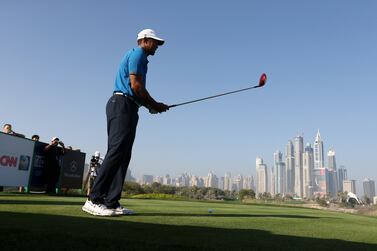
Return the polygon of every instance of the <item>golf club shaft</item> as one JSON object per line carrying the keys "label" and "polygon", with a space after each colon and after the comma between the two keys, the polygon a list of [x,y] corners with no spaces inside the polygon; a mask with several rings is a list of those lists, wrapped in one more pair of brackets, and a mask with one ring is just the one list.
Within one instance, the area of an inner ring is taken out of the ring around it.
{"label": "golf club shaft", "polygon": [[257,88],[261,86],[258,85],[256,86],[250,87],[241,89],[234,91],[224,93],[207,97],[194,100],[185,102],[172,105],[169,106],[169,108],[175,107],[188,104],[197,102],[201,101],[218,97],[235,93],[245,91],[251,89]]}

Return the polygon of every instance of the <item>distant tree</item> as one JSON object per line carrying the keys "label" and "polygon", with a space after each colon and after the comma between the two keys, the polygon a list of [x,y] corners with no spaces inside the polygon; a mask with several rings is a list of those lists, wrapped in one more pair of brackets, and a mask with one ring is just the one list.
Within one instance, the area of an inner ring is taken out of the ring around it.
{"label": "distant tree", "polygon": [[123,190],[124,191],[126,195],[130,195],[143,194],[145,193],[143,187],[142,189],[141,185],[135,182],[129,181],[128,181],[124,183]]}
{"label": "distant tree", "polygon": [[161,186],[161,192],[159,193],[168,194],[175,194],[176,190],[176,188],[172,186],[164,185]]}
{"label": "distant tree", "polygon": [[339,204],[340,202],[340,206],[345,207],[347,206],[347,192],[340,192],[340,190],[337,194],[336,200],[337,200]]}
{"label": "distant tree", "polygon": [[243,201],[245,199],[255,199],[255,192],[253,190],[249,189],[241,189],[238,193],[238,197],[240,201]]}
{"label": "distant tree", "polygon": [[191,188],[189,187],[177,187],[176,190],[175,194],[181,196],[185,197],[190,198],[191,192]]}
{"label": "distant tree", "polygon": [[269,192],[265,192],[263,193],[259,193],[258,195],[259,199],[264,200],[268,200],[272,198],[271,194]]}
{"label": "distant tree", "polygon": [[372,202],[370,198],[366,195],[363,196],[363,202],[364,200],[365,204],[370,205]]}
{"label": "distant tree", "polygon": [[153,190],[151,186],[146,184],[145,184],[141,186],[144,191],[145,194],[149,194],[153,193]]}
{"label": "distant tree", "polygon": [[324,197],[318,197],[316,198],[316,202],[321,206],[326,207],[328,206],[326,198],[326,196],[322,196]]}
{"label": "distant tree", "polygon": [[235,200],[237,198],[238,194],[237,192],[233,190],[233,191],[226,190],[225,192],[224,190],[224,199],[227,200]]}
{"label": "distant tree", "polygon": [[286,201],[293,200],[293,195],[291,194],[285,194],[284,197],[285,202]]}
{"label": "distant tree", "polygon": [[151,188],[154,194],[155,193],[161,193],[161,186],[162,186],[161,184],[157,182],[153,182],[151,186]]}
{"label": "distant tree", "polygon": [[275,195],[274,198],[274,199],[278,201],[282,201],[283,199],[283,195],[280,193],[279,193]]}

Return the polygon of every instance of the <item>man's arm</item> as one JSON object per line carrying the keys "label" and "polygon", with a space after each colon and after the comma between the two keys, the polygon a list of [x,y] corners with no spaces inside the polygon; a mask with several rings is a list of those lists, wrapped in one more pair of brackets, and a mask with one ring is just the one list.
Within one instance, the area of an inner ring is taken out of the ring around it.
{"label": "man's arm", "polygon": [[143,100],[144,104],[150,111],[154,110],[159,113],[165,112],[169,109],[168,105],[164,104],[165,103],[156,102],[150,95],[142,83],[143,80],[141,75],[137,75],[131,74],[130,77],[131,87],[136,96],[142,100]]}

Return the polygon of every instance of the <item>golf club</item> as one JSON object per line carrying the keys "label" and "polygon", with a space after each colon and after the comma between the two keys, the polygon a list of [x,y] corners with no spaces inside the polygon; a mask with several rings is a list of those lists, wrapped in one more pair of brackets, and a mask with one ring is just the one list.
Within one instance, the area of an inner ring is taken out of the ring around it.
{"label": "golf club", "polygon": [[263,73],[260,78],[259,83],[258,85],[241,89],[224,93],[211,96],[194,100],[176,104],[168,106],[171,108],[179,106],[197,102],[201,101],[218,97],[231,94],[248,90],[262,87],[264,86],[267,80],[267,75],[264,73]]}

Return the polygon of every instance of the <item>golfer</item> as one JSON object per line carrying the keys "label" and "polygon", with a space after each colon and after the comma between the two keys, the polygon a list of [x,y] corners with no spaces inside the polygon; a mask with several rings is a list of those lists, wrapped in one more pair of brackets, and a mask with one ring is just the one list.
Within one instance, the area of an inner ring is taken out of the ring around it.
{"label": "golfer", "polygon": [[170,108],[166,104],[157,102],[152,98],[146,89],[147,59],[148,55],[154,55],[158,47],[164,44],[164,40],[158,37],[153,29],[145,29],[140,32],[137,37],[138,47],[129,50],[122,59],[116,78],[114,91],[107,104],[106,108],[108,140],[108,149],[102,165],[94,182],[92,189],[82,210],[90,214],[100,216],[109,216],[130,214],[134,213],[121,205],[119,202],[126,174],[131,157],[131,153],[136,131],[138,120],[138,110],[141,105],[148,108],[151,113],[161,113],[166,111]]}

